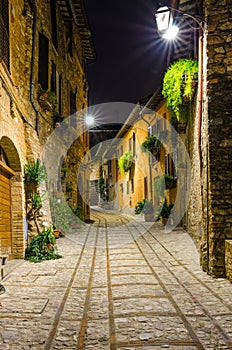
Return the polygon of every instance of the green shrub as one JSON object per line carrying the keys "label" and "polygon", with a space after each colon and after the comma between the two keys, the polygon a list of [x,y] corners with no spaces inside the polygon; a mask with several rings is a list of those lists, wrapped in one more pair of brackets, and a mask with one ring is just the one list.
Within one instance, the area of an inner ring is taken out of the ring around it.
{"label": "green shrub", "polygon": [[62,257],[62,256],[56,253],[55,254],[56,246],[56,240],[52,228],[48,228],[31,239],[26,250],[25,255],[25,259],[36,263],[46,260],[58,259]]}
{"label": "green shrub", "polygon": [[127,152],[125,152],[118,160],[118,166],[121,173],[123,174],[127,172],[131,169],[133,162],[133,155],[131,151]]}
{"label": "green shrub", "polygon": [[37,160],[32,163],[29,163],[25,164],[24,169],[24,180],[25,184],[27,184],[37,186],[46,179],[46,174],[45,167],[41,164],[39,160]]}

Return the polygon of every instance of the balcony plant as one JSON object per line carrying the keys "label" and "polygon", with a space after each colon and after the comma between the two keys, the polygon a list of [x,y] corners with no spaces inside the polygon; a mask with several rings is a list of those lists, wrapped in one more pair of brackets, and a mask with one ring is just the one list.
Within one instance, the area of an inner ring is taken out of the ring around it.
{"label": "balcony plant", "polygon": [[149,151],[150,152],[158,159],[159,159],[161,146],[162,144],[160,140],[154,135],[149,135],[151,136],[147,136],[146,140],[142,143],[141,147],[143,152],[145,151]]}
{"label": "balcony plant", "polygon": [[123,152],[125,153],[118,159],[118,167],[121,173],[123,174],[130,171],[128,170],[132,169],[131,168],[133,164],[133,155],[131,151],[127,152]]}
{"label": "balcony plant", "polygon": [[164,76],[162,94],[166,99],[167,105],[170,109],[172,114],[178,121],[187,122],[188,118],[189,109],[189,105],[186,106],[185,104],[191,102],[194,97],[196,85],[198,74],[198,61],[191,59],[181,59],[171,65],[168,69]]}
{"label": "balcony plant", "polygon": [[46,111],[53,111],[56,109],[57,105],[57,98],[55,93],[48,90],[44,90],[40,88],[38,92],[38,100],[42,108]]}

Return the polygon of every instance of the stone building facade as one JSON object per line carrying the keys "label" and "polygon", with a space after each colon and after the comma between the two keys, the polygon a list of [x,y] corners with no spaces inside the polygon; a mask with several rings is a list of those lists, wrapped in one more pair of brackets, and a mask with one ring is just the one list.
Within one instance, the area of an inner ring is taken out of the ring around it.
{"label": "stone building facade", "polygon": [[[89,30],[84,6],[82,0],[64,1],[39,1],[35,2],[30,0],[2,0],[0,7],[0,93],[1,97],[0,105],[0,240],[1,251],[11,257],[23,259],[27,235],[25,193],[23,178],[24,172],[24,165],[41,158],[42,151],[49,137],[62,121],[71,122],[68,117],[72,114],[76,116],[71,126],[80,136],[72,145],[72,150],[67,152],[66,162],[72,161],[75,170],[74,175],[70,172],[68,181],[75,181],[78,164],[88,149],[88,138],[83,121],[83,111],[87,106],[88,87],[85,68],[88,59],[94,59],[94,50]],[[73,205],[77,205],[77,192],[73,191],[71,201]]]}
{"label": "stone building facade", "polygon": [[[230,153],[232,124],[231,119],[232,63],[232,40],[231,1],[212,2],[207,0],[197,2],[180,0],[179,9],[188,14],[201,15],[203,19],[203,25],[202,40],[200,31],[197,31],[200,35],[194,39],[195,45],[200,50],[191,52],[199,62],[199,68],[198,91],[194,102],[194,106],[186,132],[186,145],[191,161],[190,201],[186,215],[186,222],[188,230],[196,243],[200,253],[202,269],[215,277],[224,277],[227,270],[232,270],[228,265],[231,260],[230,256],[225,256],[225,242],[232,239],[231,222],[231,197],[232,179],[231,175],[232,159]],[[186,46],[181,42],[182,51],[178,50],[174,53],[174,58],[188,57],[190,45]],[[227,249],[227,255],[231,250]]]}
{"label": "stone building facade", "polygon": [[207,24],[203,66],[204,85],[203,106],[202,131],[201,139],[202,147],[202,184],[203,206],[203,216],[204,232],[202,242],[202,263],[204,270],[217,277],[225,276],[225,240],[232,240],[232,212],[231,208],[232,188],[232,178],[231,174],[232,162],[230,151],[232,143],[231,135],[232,127],[232,105],[231,101],[232,85],[232,38],[231,1],[216,2],[205,0],[205,19]]}

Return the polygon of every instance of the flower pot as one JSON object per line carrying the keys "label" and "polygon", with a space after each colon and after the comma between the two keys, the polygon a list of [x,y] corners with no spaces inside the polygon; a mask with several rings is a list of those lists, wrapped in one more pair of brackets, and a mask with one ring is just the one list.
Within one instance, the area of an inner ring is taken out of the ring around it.
{"label": "flower pot", "polygon": [[154,218],[154,214],[153,213],[151,214],[144,214],[145,221],[148,222],[154,222],[155,221]]}
{"label": "flower pot", "polygon": [[55,238],[59,238],[60,237],[60,233],[62,233],[58,230],[54,230],[54,234]]}
{"label": "flower pot", "polygon": [[164,226],[167,224],[168,218],[166,217],[162,217],[162,222]]}

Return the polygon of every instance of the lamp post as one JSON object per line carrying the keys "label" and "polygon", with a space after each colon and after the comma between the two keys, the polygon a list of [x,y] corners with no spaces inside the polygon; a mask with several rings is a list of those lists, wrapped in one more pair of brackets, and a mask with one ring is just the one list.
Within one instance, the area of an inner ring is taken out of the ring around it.
{"label": "lamp post", "polygon": [[[177,23],[174,22],[173,17],[173,13],[177,13],[181,16],[192,19],[197,25],[197,27],[193,27],[189,22],[191,28],[199,30],[198,49],[198,80],[197,111],[198,133],[198,146],[199,158],[200,172],[202,175],[202,158],[201,139],[202,117],[202,108],[203,86],[203,67],[204,63],[203,58],[203,38],[206,34],[207,30],[207,24],[205,20],[200,16],[195,16],[191,14],[182,11],[172,7],[164,6],[159,8],[154,15],[156,22],[158,34],[165,39],[173,39],[178,36],[179,30],[176,29]],[[209,233],[208,226],[209,228],[208,215],[208,186],[206,189],[206,239],[207,251],[206,255],[207,263],[207,269],[209,269]],[[206,158],[206,176],[208,176],[208,161]],[[201,193],[202,200],[203,202],[203,193]],[[208,178],[206,183],[208,184]]]}
{"label": "lamp post", "polygon": [[[196,23],[198,27],[194,27],[194,29],[199,29],[198,61],[199,63],[198,78],[198,95],[197,99],[198,107],[197,111],[198,127],[198,144],[200,167],[201,172],[202,170],[202,162],[201,139],[201,135],[202,113],[202,103],[203,87],[202,83],[203,79],[203,35],[205,35],[207,27],[206,22],[201,16],[195,16],[191,14],[187,13],[175,8],[168,6],[162,6],[156,11],[154,15],[156,22],[158,32],[161,37],[165,39],[172,40],[177,37],[179,32],[178,23],[174,21],[173,13],[177,13],[181,16],[192,19]],[[193,28],[192,24],[190,27]]]}

